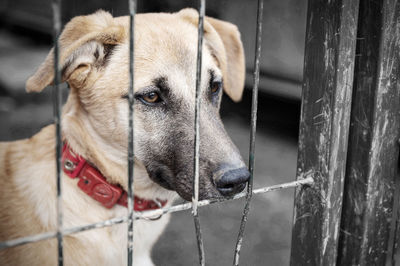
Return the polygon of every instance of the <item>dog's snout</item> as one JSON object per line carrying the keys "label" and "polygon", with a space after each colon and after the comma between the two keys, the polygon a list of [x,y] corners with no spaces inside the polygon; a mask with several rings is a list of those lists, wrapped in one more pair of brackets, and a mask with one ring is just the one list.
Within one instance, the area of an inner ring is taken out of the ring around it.
{"label": "dog's snout", "polygon": [[250,175],[249,171],[245,168],[240,168],[238,169],[230,170],[224,173],[216,182],[216,187],[219,192],[224,196],[231,196],[242,191],[245,188],[246,184],[250,177]]}

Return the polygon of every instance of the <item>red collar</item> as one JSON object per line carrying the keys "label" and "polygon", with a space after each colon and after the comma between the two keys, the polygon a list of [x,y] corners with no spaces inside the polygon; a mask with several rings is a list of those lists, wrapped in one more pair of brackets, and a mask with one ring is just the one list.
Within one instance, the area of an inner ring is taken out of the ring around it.
{"label": "red collar", "polygon": [[[80,189],[107,208],[111,208],[116,204],[118,204],[127,207],[127,192],[119,186],[108,183],[105,178],[96,168],[92,166],[83,158],[72,151],[66,142],[63,147],[62,160],[63,170],[65,174],[72,178],[79,178],[78,184],[77,184]],[[159,201],[147,200],[134,196],[134,211],[141,211],[157,209],[164,206],[168,201]]]}

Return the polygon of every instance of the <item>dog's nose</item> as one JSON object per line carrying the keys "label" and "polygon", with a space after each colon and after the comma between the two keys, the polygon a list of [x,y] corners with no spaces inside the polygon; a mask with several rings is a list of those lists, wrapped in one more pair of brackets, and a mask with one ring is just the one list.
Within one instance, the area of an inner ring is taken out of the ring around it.
{"label": "dog's nose", "polygon": [[245,188],[246,184],[250,177],[250,175],[249,171],[245,168],[238,168],[240,169],[236,169],[230,170],[224,173],[216,182],[216,187],[219,192],[224,196],[231,196],[240,192]]}

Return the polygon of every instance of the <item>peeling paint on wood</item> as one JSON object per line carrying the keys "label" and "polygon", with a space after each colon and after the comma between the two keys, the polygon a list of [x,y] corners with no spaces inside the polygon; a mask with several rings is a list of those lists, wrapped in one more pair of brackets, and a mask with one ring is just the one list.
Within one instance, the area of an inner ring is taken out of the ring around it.
{"label": "peeling paint on wood", "polygon": [[349,127],[357,28],[358,12],[358,0],[333,0],[326,3],[315,0],[310,0],[308,8],[303,90],[302,97],[302,110],[300,126],[297,179],[301,178],[306,173],[312,173],[315,181],[314,186],[297,189],[295,196],[294,225],[292,236],[292,242],[291,265],[334,265],[336,262],[341,212]]}
{"label": "peeling paint on wood", "polygon": [[357,51],[353,100],[345,190],[342,218],[338,265],[386,265],[395,265],[394,258],[388,253],[392,253],[396,238],[390,235],[395,233],[396,224],[393,209],[395,192],[399,185],[398,171],[400,124],[400,62],[400,2],[396,0],[381,0],[377,1],[368,0],[360,2],[360,9]]}

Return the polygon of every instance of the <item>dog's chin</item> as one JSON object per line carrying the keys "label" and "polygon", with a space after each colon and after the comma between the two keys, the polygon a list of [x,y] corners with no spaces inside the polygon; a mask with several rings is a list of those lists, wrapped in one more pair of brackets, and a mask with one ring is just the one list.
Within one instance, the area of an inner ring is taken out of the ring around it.
{"label": "dog's chin", "polygon": [[[193,196],[192,188],[187,186],[186,183],[183,187],[178,184],[178,186],[174,186],[169,182],[161,175],[149,175],[153,182],[166,189],[169,190],[177,192],[180,197],[187,201],[191,201]],[[221,195],[215,190],[214,192],[211,188],[206,190],[201,190],[199,194],[199,200],[202,200],[214,198],[221,198]]]}
{"label": "dog's chin", "polygon": [[[202,188],[200,189],[199,194],[199,200],[215,199],[220,198],[222,197],[220,193],[215,189],[211,187],[206,189]],[[175,190],[181,198],[182,198],[187,201],[192,201],[193,195],[193,189],[191,188],[185,187],[183,188],[178,186],[178,187],[175,188]]]}
{"label": "dog's chin", "polygon": [[[151,180],[163,188],[177,192],[180,197],[187,201],[191,201],[193,197],[193,193],[192,180],[189,179],[189,175],[187,175],[181,172],[177,176],[173,176],[173,173],[166,166],[158,165],[158,167],[152,169],[153,171],[148,170],[148,174]],[[218,191],[215,186],[215,185],[210,182],[205,182],[204,181],[200,183],[199,200],[214,199],[219,199],[224,198]]]}

